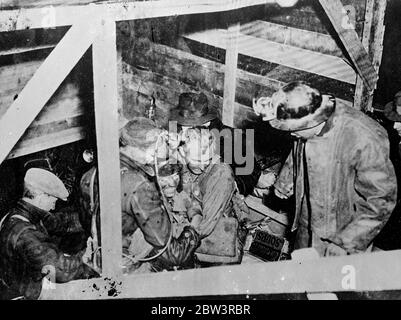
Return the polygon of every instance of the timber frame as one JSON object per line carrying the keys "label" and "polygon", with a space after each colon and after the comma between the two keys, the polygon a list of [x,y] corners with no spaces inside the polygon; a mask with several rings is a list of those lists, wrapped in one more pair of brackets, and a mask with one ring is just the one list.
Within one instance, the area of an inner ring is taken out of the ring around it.
{"label": "timber frame", "polygon": [[[302,262],[291,261],[209,268],[206,273],[203,269],[153,274],[123,276],[121,265],[121,218],[118,137],[118,106],[116,32],[116,21],[163,17],[167,16],[228,11],[275,2],[275,0],[162,0],[141,2],[102,2],[76,1],[79,5],[32,8],[6,9],[0,11],[0,33],[31,28],[48,28],[60,26],[72,26],[39,68],[0,120],[0,163],[5,160],[15,145],[52,95],[85,52],[92,46],[96,130],[98,154],[102,244],[102,278],[76,281],[65,284],[56,284],[55,288],[42,293],[44,299],[83,299],[114,298],[109,289],[114,289],[117,298],[140,298],[157,297],[293,293],[307,292],[312,293],[327,292],[401,290],[401,251],[375,253]],[[370,108],[372,94],[377,82],[384,28],[376,28],[372,41],[371,31],[373,18],[378,26],[385,12],[386,1],[367,0],[367,6],[364,35],[361,43],[355,30],[341,28],[341,13],[343,9],[340,0],[319,0],[338,34],[358,75],[357,87],[355,97],[355,106],[362,109]],[[223,107],[223,123],[233,126],[233,105],[235,100],[238,48],[239,23],[228,28]],[[356,279],[355,286],[347,288],[343,284],[344,273],[350,265],[354,268]],[[379,1],[380,7],[379,17],[373,14]],[[46,8],[50,8],[55,19],[49,19]],[[215,286],[210,286],[210,279],[214,280]],[[94,290],[94,283],[102,290]],[[370,101],[366,101],[366,93]]]}

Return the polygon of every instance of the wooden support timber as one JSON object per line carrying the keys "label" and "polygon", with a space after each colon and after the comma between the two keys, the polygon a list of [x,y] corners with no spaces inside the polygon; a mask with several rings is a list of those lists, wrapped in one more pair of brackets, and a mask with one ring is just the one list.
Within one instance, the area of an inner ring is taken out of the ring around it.
{"label": "wooden support timber", "polygon": [[102,265],[102,275],[110,276],[114,277],[122,274],[121,259],[122,261],[121,198],[119,153],[118,112],[117,66],[116,29],[114,20],[102,20],[102,25],[100,29],[99,36],[93,44],[93,55],[94,89],[96,129],[98,156],[98,166],[100,202],[101,226],[101,234],[104,235],[101,239]]}
{"label": "wooden support timber", "polygon": [[238,50],[238,38],[241,24],[237,23],[229,27],[227,31],[228,34],[226,48],[225,69],[224,90],[224,94],[222,116],[222,121],[225,125],[230,127],[234,127],[234,112],[235,96],[237,81],[237,76]]}
{"label": "wooden support timber", "polygon": [[365,84],[370,91],[374,90],[378,75],[371,61],[367,52],[363,46],[354,28],[343,28],[344,15],[346,12],[340,0],[319,0],[319,1],[329,18],[334,28],[338,34],[354,65]]}
{"label": "wooden support timber", "polygon": [[270,3],[274,4],[277,0],[164,0],[160,1],[144,1],[101,3],[92,3],[88,5],[62,6],[57,6],[49,8],[31,8],[11,10],[0,10],[0,32],[19,30],[30,28],[48,28],[60,26],[72,25],[84,20],[92,17],[109,15],[107,16],[116,21],[153,18],[163,17],[168,16],[218,12],[234,10],[252,6],[263,5]]}
{"label": "wooden support timber", "polygon": [[[382,58],[384,33],[385,31],[385,26],[384,22],[387,5],[387,0],[367,0],[362,43],[369,55],[378,74]],[[373,111],[373,91],[371,91],[365,86],[362,78],[358,77],[356,86],[354,102],[354,107],[360,110],[369,111]],[[378,77],[375,84],[375,89],[378,79]]]}
{"label": "wooden support timber", "polygon": [[[252,36],[241,34],[238,37],[238,52],[243,55],[286,66],[291,68],[300,70],[351,84],[355,84],[356,78],[356,74],[352,67],[342,59],[338,57],[291,46]],[[185,38],[216,47],[226,49],[227,37],[227,30],[217,29],[198,32],[186,35]]]}
{"label": "wooden support timber", "polygon": [[[7,110],[0,120],[0,135],[2,138],[0,141],[0,163],[4,160],[25,131],[68,74],[76,64],[91,44],[96,33],[93,29],[93,20],[87,20],[72,27],[67,33],[57,46],[50,54],[18,96],[14,102]],[[69,54],[64,54],[68,51]]]}
{"label": "wooden support timber", "polygon": [[380,252],[339,257],[321,258],[309,261],[287,261],[271,263],[260,263],[208,268],[207,270],[197,269],[174,272],[168,272],[125,276],[117,280],[94,279],[87,281],[75,281],[64,284],[56,284],[56,289],[42,293],[43,299],[87,299],[140,298],[184,297],[203,296],[240,295],[275,294],[288,293],[307,293],[381,291],[399,290],[401,286],[401,250],[389,252]]}

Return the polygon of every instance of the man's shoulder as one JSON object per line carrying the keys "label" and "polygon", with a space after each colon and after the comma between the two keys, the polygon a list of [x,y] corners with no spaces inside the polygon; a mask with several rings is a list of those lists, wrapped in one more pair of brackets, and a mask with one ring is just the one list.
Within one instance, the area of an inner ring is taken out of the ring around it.
{"label": "man's shoulder", "polygon": [[211,166],[209,173],[209,175],[215,175],[220,177],[224,179],[224,178],[229,179],[231,178],[234,179],[234,176],[233,171],[230,165],[226,163],[222,162],[218,161],[220,162],[213,163]]}
{"label": "man's shoulder", "polygon": [[384,127],[376,121],[361,111],[347,106],[342,106],[339,110],[338,115],[339,121],[344,122],[345,126],[344,127],[345,131],[353,131],[357,134],[355,136],[363,139],[367,137],[372,138],[387,139],[387,133]]}
{"label": "man's shoulder", "polygon": [[20,240],[24,234],[24,240],[27,236],[29,238],[38,232],[36,226],[25,216],[20,214],[19,210],[15,209],[11,209],[8,214],[1,229],[1,236],[2,242],[10,243],[10,241],[13,242],[12,245],[15,248],[18,240]]}

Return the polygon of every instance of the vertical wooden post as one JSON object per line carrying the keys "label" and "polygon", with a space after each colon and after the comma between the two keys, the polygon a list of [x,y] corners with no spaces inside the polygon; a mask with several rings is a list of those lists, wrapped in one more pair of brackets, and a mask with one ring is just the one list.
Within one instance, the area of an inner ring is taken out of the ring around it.
{"label": "vertical wooden post", "polygon": [[102,19],[101,22],[99,35],[93,45],[93,60],[94,94],[98,159],[100,204],[102,251],[102,274],[108,276],[117,277],[122,274],[121,262],[122,258],[122,238],[121,205],[119,152],[118,115],[117,61],[116,36],[116,25],[114,20]]}
{"label": "vertical wooden post", "polygon": [[235,103],[236,81],[236,77],[238,58],[238,37],[240,30],[240,23],[236,23],[228,28],[227,33],[227,40],[225,62],[224,94],[223,103],[222,118],[222,122],[226,125],[230,127],[234,127],[234,107]]}
{"label": "vertical wooden post", "polygon": [[[367,0],[366,5],[365,22],[364,26],[362,43],[372,59],[373,64],[378,74],[380,67],[382,58],[384,34],[385,28],[384,22],[387,5],[387,0]],[[373,91],[369,91],[364,84],[362,79],[358,76],[355,92],[354,107],[360,110],[371,111],[373,102]],[[376,87],[378,79],[378,77],[374,86]]]}

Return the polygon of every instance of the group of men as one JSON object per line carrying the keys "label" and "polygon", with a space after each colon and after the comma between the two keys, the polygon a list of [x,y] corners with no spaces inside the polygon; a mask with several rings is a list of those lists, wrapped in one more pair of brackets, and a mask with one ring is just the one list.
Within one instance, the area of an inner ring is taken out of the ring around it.
{"label": "group of men", "polygon": [[[218,117],[215,111],[211,108],[205,95],[196,93],[185,93],[180,95],[178,106],[171,114],[171,121],[178,122],[178,131],[172,133],[158,127],[152,120],[141,118],[132,119],[120,130],[120,155],[121,195],[124,273],[182,269],[223,264],[241,263],[243,245],[249,214],[242,195],[261,176],[257,170],[248,176],[235,176],[230,165],[222,162],[216,147],[220,140],[210,130]],[[371,249],[373,241],[388,220],[396,203],[397,185],[393,166],[390,160],[387,134],[381,126],[361,112],[346,106],[331,96],[322,94],[305,82],[294,82],[285,86],[267,100],[266,104],[255,109],[273,128],[290,132],[294,138],[294,146],[274,185],[275,194],[279,199],[295,197],[295,208],[290,232],[295,236],[294,249],[313,247],[321,256],[344,255],[365,252]],[[68,193],[60,180],[50,172],[39,169],[31,169],[26,173],[24,195],[20,202],[0,223],[0,264],[2,288],[7,291],[9,297],[23,296],[27,298],[37,298],[40,294],[42,279],[51,265],[55,268],[57,282],[97,276],[99,271],[95,257],[101,250],[101,238],[98,231],[99,223],[97,168],[93,168],[82,176],[80,187],[81,222],[90,237],[87,249],[70,255],[63,253],[51,242],[51,234],[64,232],[63,222],[51,212],[57,199],[66,199]]]}

